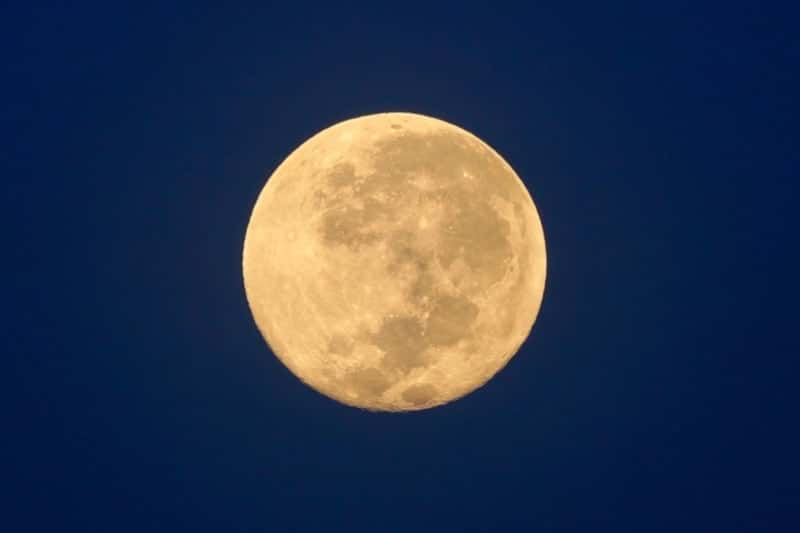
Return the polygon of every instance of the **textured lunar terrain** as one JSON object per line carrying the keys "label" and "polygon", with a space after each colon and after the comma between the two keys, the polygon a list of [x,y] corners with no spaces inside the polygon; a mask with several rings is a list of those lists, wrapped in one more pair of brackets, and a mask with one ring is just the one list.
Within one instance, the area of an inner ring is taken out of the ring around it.
{"label": "textured lunar terrain", "polygon": [[542,226],[528,191],[509,165],[496,152],[473,135],[444,121],[409,113],[383,113],[345,121],[318,133],[295,150],[270,177],[256,202],[245,237],[243,271],[246,294],[257,325],[273,352],[296,376],[321,393],[346,404],[373,410],[418,410],[440,405],[465,395],[485,383],[512,358],[530,332],[542,300],[547,264]]}

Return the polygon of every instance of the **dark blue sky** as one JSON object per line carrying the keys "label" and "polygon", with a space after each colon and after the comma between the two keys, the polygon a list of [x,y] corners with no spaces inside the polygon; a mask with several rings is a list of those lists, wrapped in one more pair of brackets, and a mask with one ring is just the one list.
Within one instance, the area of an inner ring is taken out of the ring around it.
{"label": "dark blue sky", "polygon": [[[798,503],[797,356],[797,227],[798,13],[783,3],[726,2],[557,2],[547,6],[474,10],[464,5],[377,3],[365,11],[330,2],[296,9],[211,3],[81,2],[79,7],[18,2],[0,8],[0,122],[4,139],[0,152],[4,225],[2,347],[11,417],[3,429],[8,532],[274,531],[790,531]],[[549,269],[544,305],[532,335],[512,362],[485,387],[452,405],[410,415],[371,414],[339,405],[303,386],[270,353],[251,320],[241,285],[241,247],[249,212],[266,176],[297,144],[327,125],[358,115],[389,109],[429,114],[459,124],[493,145],[519,172],[537,203],[548,241]]]}

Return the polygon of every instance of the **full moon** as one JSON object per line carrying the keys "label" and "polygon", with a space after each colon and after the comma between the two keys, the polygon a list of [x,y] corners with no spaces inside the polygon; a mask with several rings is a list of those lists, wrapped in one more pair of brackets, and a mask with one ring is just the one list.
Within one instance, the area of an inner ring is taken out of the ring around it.
{"label": "full moon", "polygon": [[246,232],[243,254],[244,288],[256,325],[275,355],[303,382],[328,397],[348,405],[376,411],[408,411],[426,409],[450,402],[478,389],[510,361],[530,333],[542,301],[546,272],[546,251],[542,225],[528,190],[509,164],[488,145],[465,130],[441,120],[413,113],[380,113],[347,120],[320,131],[297,148],[278,166],[257,198]]}

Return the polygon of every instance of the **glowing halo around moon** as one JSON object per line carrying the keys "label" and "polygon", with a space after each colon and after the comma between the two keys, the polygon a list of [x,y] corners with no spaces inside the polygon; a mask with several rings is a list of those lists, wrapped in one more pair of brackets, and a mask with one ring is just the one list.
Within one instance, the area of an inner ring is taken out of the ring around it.
{"label": "glowing halo around moon", "polygon": [[468,132],[442,120],[412,113],[383,113],[346,120],[315,134],[287,157],[268,180],[256,202],[246,232],[243,254],[244,287],[256,324],[273,352],[298,378],[322,394],[348,405],[379,411],[421,410],[451,402],[482,386],[513,357],[530,332],[542,302],[546,271],[546,251],[542,226],[531,196],[515,172],[492,148]]}

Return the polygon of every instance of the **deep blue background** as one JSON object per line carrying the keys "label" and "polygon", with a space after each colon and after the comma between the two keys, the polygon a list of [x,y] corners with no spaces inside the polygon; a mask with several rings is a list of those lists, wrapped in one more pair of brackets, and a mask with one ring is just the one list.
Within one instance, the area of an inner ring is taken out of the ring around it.
{"label": "deep blue background", "polygon": [[[791,531],[798,505],[797,294],[798,93],[798,12],[786,2],[558,2],[546,7],[500,7],[479,11],[461,4],[375,2],[368,10],[332,3],[293,9],[268,5],[213,7],[220,2],[156,3],[80,2],[80,7],[24,3],[0,8],[3,335],[8,421],[3,427],[5,531],[610,531]],[[241,245],[250,210],[268,174],[297,144],[324,127],[353,116],[391,109],[430,114],[463,126],[493,145],[524,178],[539,208],[549,245],[548,284],[541,314],[523,350],[486,387],[449,406],[409,415],[372,414],[338,405],[302,385],[271,355],[252,322],[241,285]]]}

